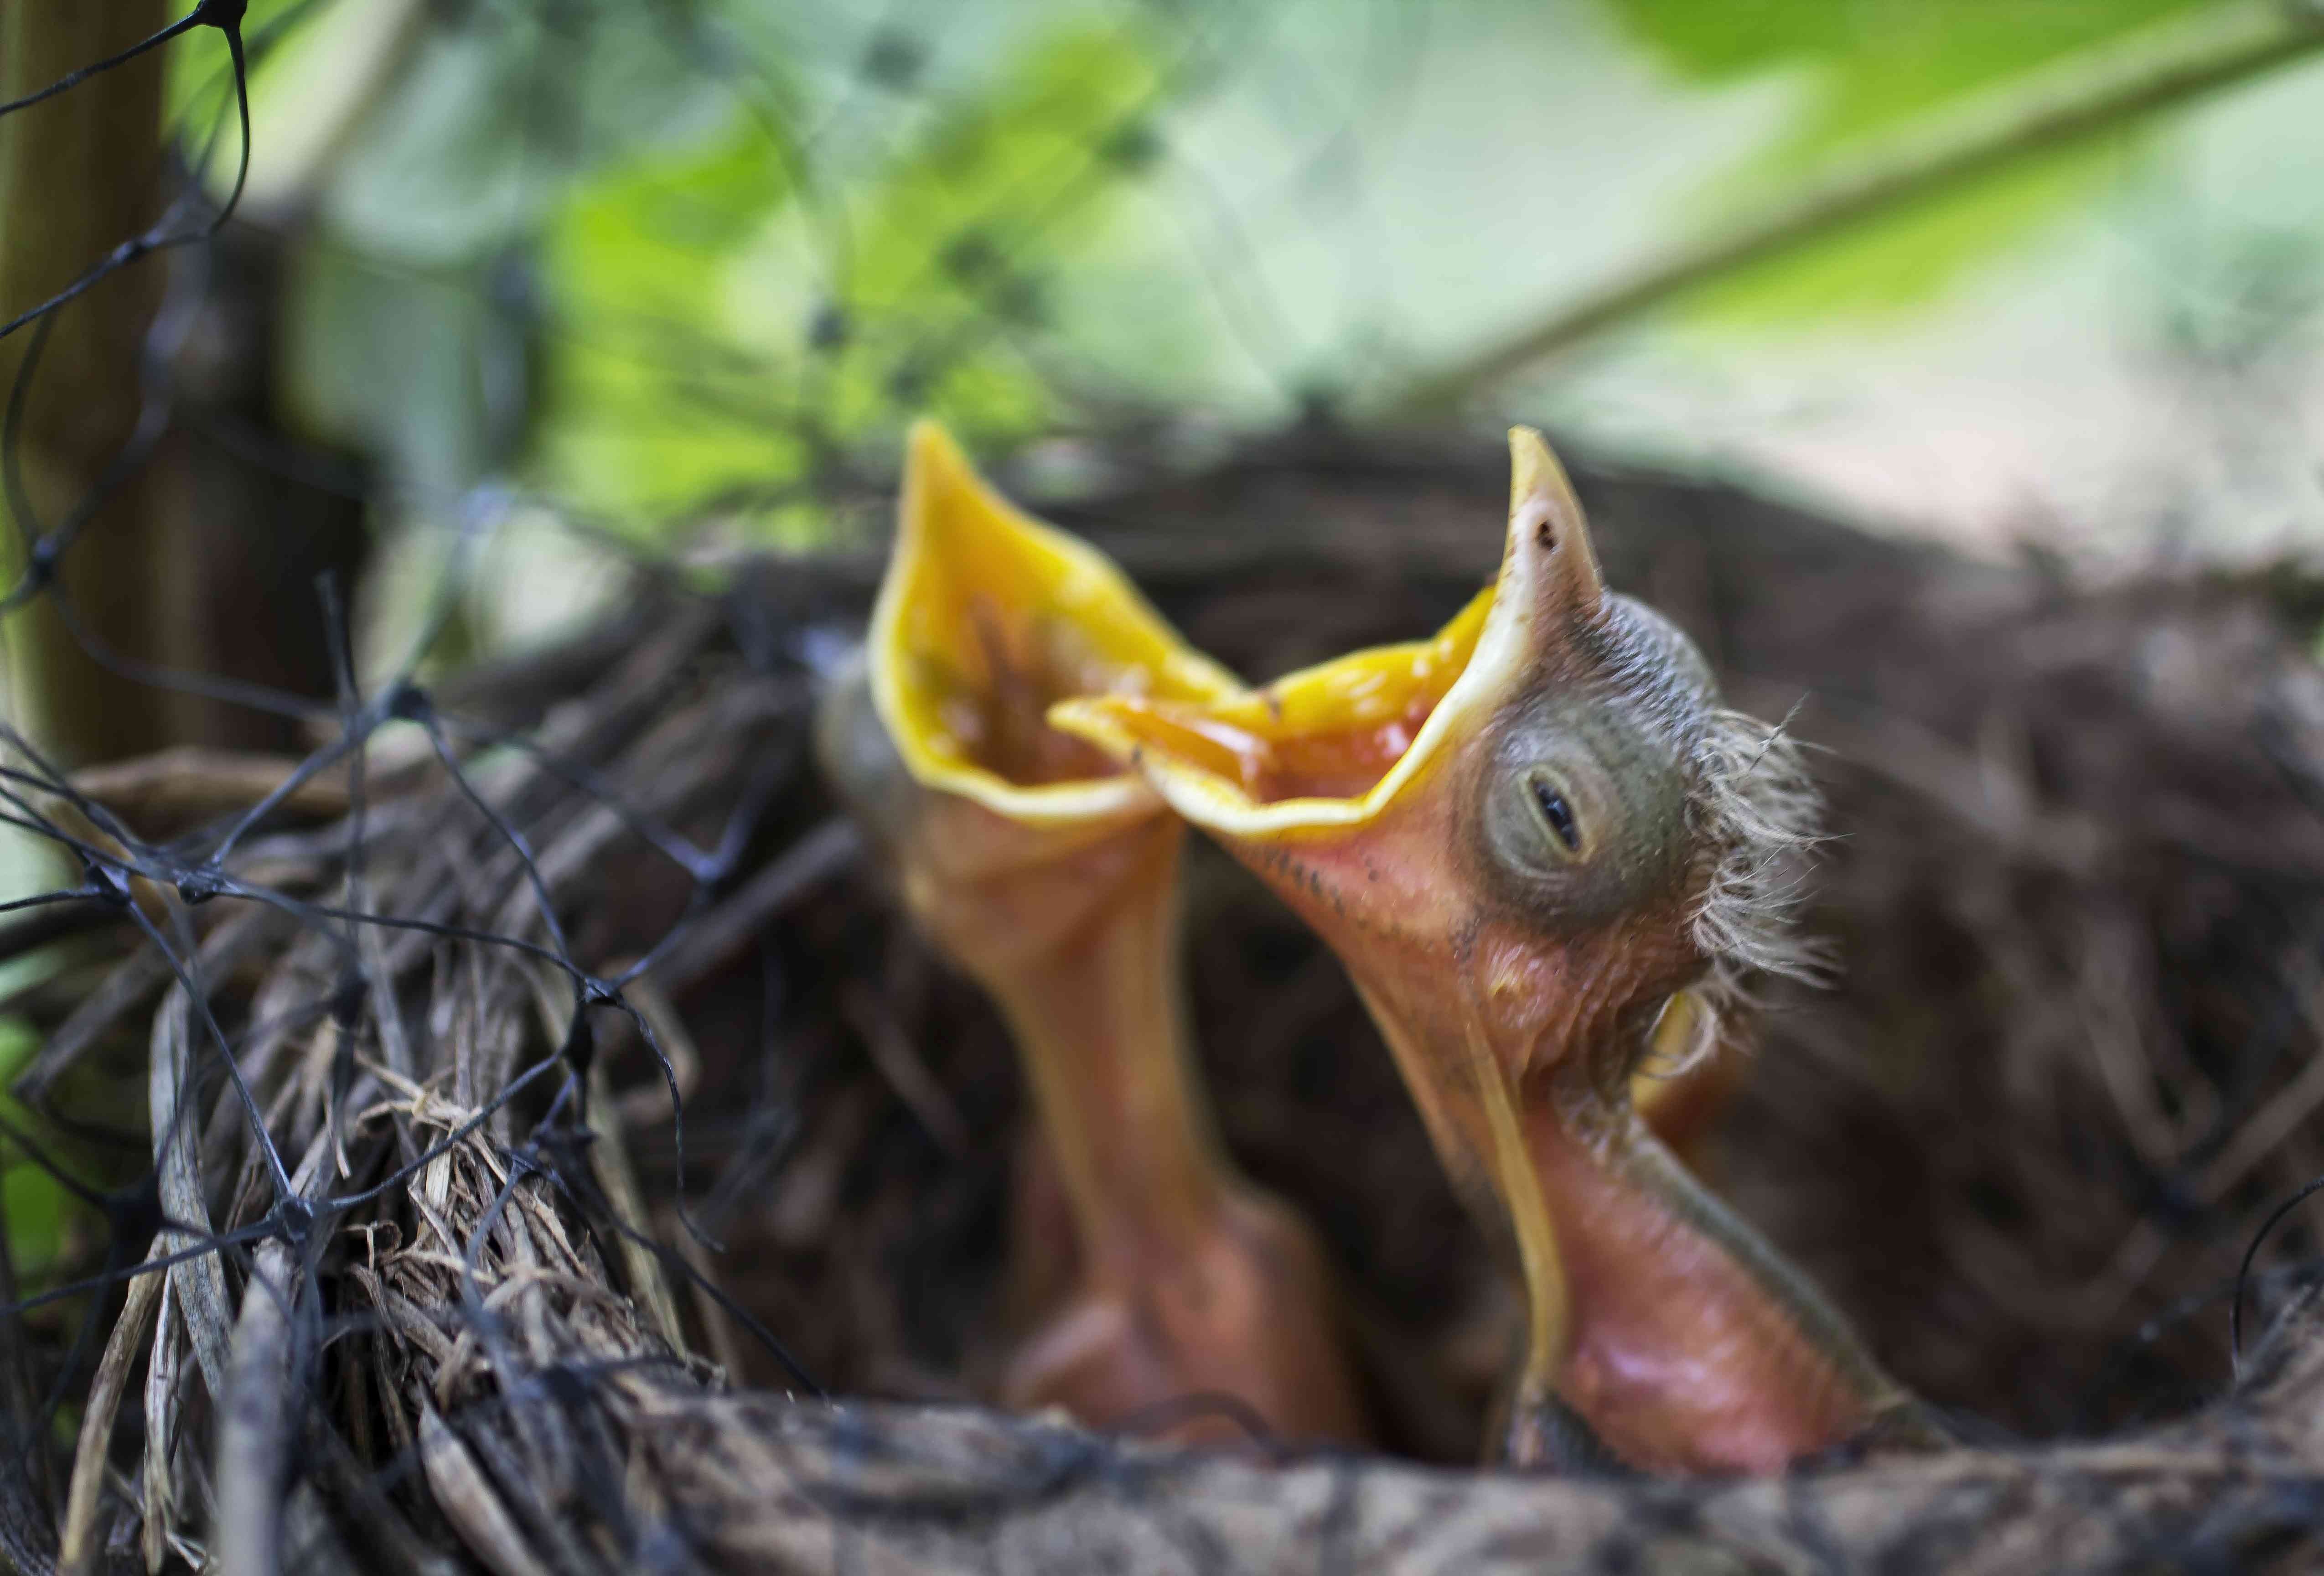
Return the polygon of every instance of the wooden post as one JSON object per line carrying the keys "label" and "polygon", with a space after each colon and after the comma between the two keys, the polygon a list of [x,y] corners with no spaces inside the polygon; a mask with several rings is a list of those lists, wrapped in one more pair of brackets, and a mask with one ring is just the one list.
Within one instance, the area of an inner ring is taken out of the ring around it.
{"label": "wooden post", "polygon": [[[0,321],[44,300],[155,221],[165,200],[161,134],[162,59],[158,50],[0,121]],[[64,309],[51,331],[25,401],[15,456],[40,529],[52,529],[95,487],[138,419],[140,351],[161,294],[168,260],[152,256],[115,274]],[[46,601],[9,614],[5,631],[14,718],[69,764],[141,753],[165,742],[168,696],[108,671],[84,655]],[[105,503],[63,561],[61,577],[85,625],[101,641],[134,658],[159,657],[173,593],[164,564],[168,480],[149,466]],[[0,0],[0,99],[14,99],[131,45],[168,23],[164,0]],[[39,328],[30,325],[0,343],[0,391],[11,390]],[[23,571],[25,523],[8,519],[8,583]]]}

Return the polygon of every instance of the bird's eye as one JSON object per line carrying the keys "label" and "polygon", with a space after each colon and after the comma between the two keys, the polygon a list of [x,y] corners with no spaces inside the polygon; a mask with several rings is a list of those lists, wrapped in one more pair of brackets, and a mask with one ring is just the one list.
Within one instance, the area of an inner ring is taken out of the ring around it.
{"label": "bird's eye", "polygon": [[1537,773],[1529,778],[1529,785],[1535,806],[1543,823],[1567,854],[1577,855],[1582,852],[1582,837],[1578,820],[1567,797],[1554,780]]}

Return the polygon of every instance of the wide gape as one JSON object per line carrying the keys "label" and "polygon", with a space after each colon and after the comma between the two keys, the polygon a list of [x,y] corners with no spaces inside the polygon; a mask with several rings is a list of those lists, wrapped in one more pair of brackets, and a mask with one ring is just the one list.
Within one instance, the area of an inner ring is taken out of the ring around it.
{"label": "wide gape", "polygon": [[1698,1040],[1709,1006],[1741,974],[1787,965],[1780,871],[1811,802],[1785,742],[1720,705],[1706,665],[1685,638],[1651,609],[1605,590],[1583,517],[1561,470],[1536,432],[1511,432],[1514,475],[1505,554],[1497,581],[1431,641],[1357,652],[1240,696],[1084,697],[1052,708],[1050,721],[1139,770],[1171,804],[1266,879],[1337,951],[1377,1022],[1455,1181],[1511,1249],[1526,1288],[1530,1318],[1500,1452],[1518,1462],[1570,1458],[1583,1429],[1622,1462],[1651,1471],[1767,1471],[1883,1424],[1884,1437],[1920,1433],[1919,1409],[1877,1367],[1837,1313],[1759,1236],[1706,1192],[1639,1119],[1630,1091],[1652,1050]]}
{"label": "wide gape", "polygon": [[1361,1440],[1366,1430],[1323,1252],[1288,1209],[1234,1174],[1220,1148],[1192,1067],[1179,975],[1177,868],[1183,826],[1140,779],[1045,721],[1049,705],[1066,697],[1115,695],[1200,705],[1237,693],[1237,680],[1185,645],[1102,554],[1015,510],[982,484],[943,431],[924,422],[911,436],[897,542],[861,661],[825,697],[817,731],[825,773],[889,854],[908,910],[937,947],[993,997],[1009,1024],[1035,1099],[1037,1137],[1022,1159],[1011,1237],[1026,1330],[1001,1384],[1003,1402],[1020,1408],[1058,1404],[1096,1426],[1157,1420],[1165,1407],[1190,1405],[1177,1438],[1235,1437],[1240,1424],[1200,1408],[1201,1398],[1231,1397],[1283,1436]]}

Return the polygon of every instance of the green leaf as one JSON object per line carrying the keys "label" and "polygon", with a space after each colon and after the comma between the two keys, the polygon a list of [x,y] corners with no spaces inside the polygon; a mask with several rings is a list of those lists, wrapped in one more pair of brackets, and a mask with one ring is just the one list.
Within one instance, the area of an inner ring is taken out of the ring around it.
{"label": "green leaf", "polygon": [[1700,321],[1752,327],[1813,324],[1845,316],[1868,317],[1907,312],[1937,298],[1969,270],[1994,261],[2084,202],[2118,164],[2119,154],[2106,148],[2078,148],[2034,153],[1974,184],[1904,206],[1762,263],[1742,268],[1696,292],[1687,308]]}
{"label": "green leaf", "polygon": [[627,520],[726,491],[799,475],[807,456],[783,428],[774,396],[778,372],[732,331],[729,281],[749,242],[794,196],[779,161],[759,131],[738,116],[733,130],[698,152],[651,155],[590,183],[562,208],[546,240],[545,264],[559,317],[587,327],[561,340],[549,369],[538,460],[557,489],[586,504]]}
{"label": "green leaf", "polygon": [[[0,1221],[5,1221],[10,1250],[17,1275],[29,1286],[37,1286],[61,1253],[68,1194],[54,1179],[9,1145],[0,1142],[0,1152],[8,1157],[0,1166]],[[38,1048],[40,1037],[23,1018],[0,1016],[0,1089],[5,1089]],[[31,1125],[34,1120],[12,1099],[0,1094],[0,1112],[19,1127]]]}
{"label": "green leaf", "polygon": [[57,1181],[29,1161],[19,1161],[0,1169],[0,1218],[5,1221],[11,1255],[16,1274],[27,1289],[40,1286],[62,1253],[67,1194]]}
{"label": "green leaf", "polygon": [[[2034,72],[2218,0],[1769,0],[1749,6],[1711,0],[1608,0],[1628,33],[1683,80],[1710,88],[1779,77],[1796,83],[1797,106],[1775,137],[1707,181],[1701,207],[1712,215],[1733,215],[1790,192],[1807,174]],[[1699,297],[1698,309],[1718,318],[1760,322],[1902,309],[1926,301],[1960,276],[2086,199],[2119,163],[2118,152],[2098,145],[2028,156],[2013,166],[1739,275]]]}
{"label": "green leaf", "polygon": [[928,410],[986,441],[1033,433],[1050,417],[1055,395],[1027,352],[1043,332],[1049,279],[1102,228],[1110,197],[1139,167],[1121,152],[1160,85],[1155,51],[1136,29],[1073,23],[1038,32],[984,79],[952,90],[915,124],[907,120],[893,153],[850,180],[844,198],[796,189],[758,122],[743,117],[689,151],[640,159],[589,182],[557,215],[546,251],[558,319],[588,327],[560,344],[549,369],[536,463],[548,486],[619,518],[704,506],[764,539],[812,536],[819,527],[812,503],[790,490],[825,453],[886,445],[909,417]]}
{"label": "green leaf", "polygon": [[1812,85],[1785,134],[1752,161],[1795,168],[1875,132],[1893,129],[1935,108],[2178,14],[2217,4],[2218,0],[1764,0],[1750,5],[1711,0],[1609,0],[1628,34],[1683,78],[1708,87],[1787,70],[1808,73]]}

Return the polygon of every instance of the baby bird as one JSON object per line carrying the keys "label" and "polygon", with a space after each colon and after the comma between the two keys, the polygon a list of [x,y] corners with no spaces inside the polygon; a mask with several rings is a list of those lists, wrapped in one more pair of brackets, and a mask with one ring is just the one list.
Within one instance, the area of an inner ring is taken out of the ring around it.
{"label": "baby bird", "polygon": [[[1037,1135],[1012,1222],[1015,1257],[1050,1294],[1002,1377],[1002,1402],[1019,1409],[1058,1405],[1094,1427],[1157,1420],[1172,1404],[1229,1396],[1282,1437],[1361,1442],[1366,1423],[1321,1246],[1290,1209],[1236,1175],[1221,1150],[1192,1067],[1179,975],[1177,865],[1184,826],[1141,779],[1044,720],[1055,701],[1110,695],[1204,705],[1238,692],[1233,677],[1186,646],[1102,554],[1015,510],[982,484],[943,430],[923,422],[910,435],[896,545],[860,661],[826,693],[818,719],[818,751],[827,779],[890,858],[909,912],[934,945],[991,996],[1010,1026],[1032,1095]],[[1196,1404],[1172,1435],[1184,1441],[1236,1436],[1233,1422]]]}
{"label": "baby bird", "polygon": [[1139,770],[1173,806],[1255,871],[1337,951],[1388,1044],[1452,1176],[1517,1259],[1528,1297],[1525,1354],[1496,1454],[1524,1464],[1600,1454],[1652,1472],[1766,1472],[1875,1429],[1899,1440],[1926,1433],[1915,1404],[1880,1370],[1841,1318],[1766,1241],[1699,1185],[1638,1116],[1631,1091],[1649,1051],[1702,1037],[1667,1012],[1700,1013],[1739,974],[1798,966],[1784,926],[1783,869],[1813,802],[1786,741],[1721,705],[1705,662],[1681,632],[1651,609],[1605,589],[1579,503],[1538,433],[1517,429],[1505,554],[1497,581],[1432,641],[1355,653],[1240,695],[1084,697],[1052,708],[1052,723]]}

